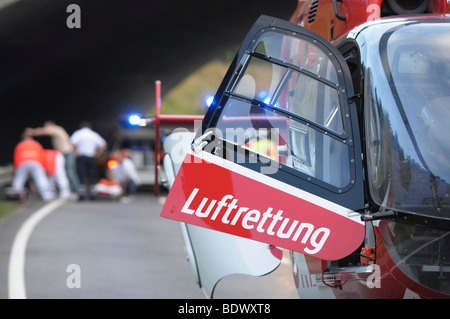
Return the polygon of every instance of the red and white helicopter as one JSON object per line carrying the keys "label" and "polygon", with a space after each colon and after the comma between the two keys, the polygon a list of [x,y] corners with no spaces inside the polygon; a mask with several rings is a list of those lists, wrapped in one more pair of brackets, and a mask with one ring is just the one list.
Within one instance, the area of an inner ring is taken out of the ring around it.
{"label": "red and white helicopter", "polygon": [[[301,298],[444,298],[450,296],[450,137],[444,128],[450,120],[450,19],[448,1],[313,0],[301,1],[290,22],[262,15],[246,36],[196,133],[177,129],[164,140],[163,168],[170,191],[160,216],[179,221],[191,267],[206,296],[212,297],[216,283],[227,274],[240,273],[260,276],[275,270],[281,262],[281,247],[291,252],[296,287]],[[420,13],[427,14],[402,16],[397,14]]]}

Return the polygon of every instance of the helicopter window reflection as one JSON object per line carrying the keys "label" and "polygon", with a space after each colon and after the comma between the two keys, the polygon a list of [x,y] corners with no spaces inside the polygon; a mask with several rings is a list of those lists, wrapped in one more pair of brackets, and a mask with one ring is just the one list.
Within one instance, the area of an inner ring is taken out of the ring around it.
{"label": "helicopter window reflection", "polygon": [[334,191],[339,192],[351,186],[353,174],[351,168],[351,142],[347,143],[348,134],[344,120],[338,77],[339,72],[327,52],[314,43],[314,39],[298,38],[289,34],[265,30],[249,49],[246,56],[241,60],[242,67],[227,92],[228,98],[216,127],[221,131],[225,139],[242,147],[265,156],[278,163],[282,169],[288,170],[322,186],[326,184],[335,187]]}
{"label": "helicopter window reflection", "polygon": [[[335,88],[312,77],[285,67],[280,66],[258,58],[251,58],[244,74],[239,81],[234,89],[234,93],[253,100],[257,100],[265,104],[297,115],[341,136],[345,133],[338,93]],[[334,69],[333,67],[327,66],[328,69]]]}
{"label": "helicopter window reflection", "polygon": [[291,169],[341,189],[349,185],[351,178],[349,151],[349,146],[334,138],[326,135],[311,126],[243,100],[231,97],[228,102],[216,127],[223,135],[223,139],[263,155],[283,165],[280,168]]}
{"label": "helicopter window reflection", "polygon": [[321,77],[325,78],[333,83],[339,83],[337,75],[337,70],[333,67],[328,69],[323,67],[324,66],[332,65],[332,62],[324,51],[310,41],[277,32],[266,31],[261,36],[255,46],[254,51],[263,55],[269,57],[294,65],[301,69],[308,71]]}
{"label": "helicopter window reflection", "polygon": [[380,231],[389,253],[398,268],[411,279],[425,286],[440,292],[450,294],[450,264],[449,260],[450,252],[450,232],[443,230],[398,223],[391,221],[382,221],[380,224]]}
{"label": "helicopter window reflection", "polygon": [[416,25],[405,25],[386,33],[379,42],[380,62],[380,69],[384,70],[384,75],[367,72],[366,81],[366,122],[368,142],[369,178],[372,197],[379,205],[396,210],[439,217],[448,217],[450,213],[450,136],[447,132],[450,119],[450,55],[450,31],[436,23]]}

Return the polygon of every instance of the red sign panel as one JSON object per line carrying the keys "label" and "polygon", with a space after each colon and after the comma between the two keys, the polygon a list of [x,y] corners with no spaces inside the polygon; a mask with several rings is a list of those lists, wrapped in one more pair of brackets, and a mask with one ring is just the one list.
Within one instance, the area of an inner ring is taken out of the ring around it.
{"label": "red sign panel", "polygon": [[162,210],[161,216],[167,218],[239,236],[274,245],[326,260],[334,260],[342,258],[356,250],[363,240],[365,229],[358,215],[343,207],[265,175],[253,171],[202,151],[199,155],[187,154]]}

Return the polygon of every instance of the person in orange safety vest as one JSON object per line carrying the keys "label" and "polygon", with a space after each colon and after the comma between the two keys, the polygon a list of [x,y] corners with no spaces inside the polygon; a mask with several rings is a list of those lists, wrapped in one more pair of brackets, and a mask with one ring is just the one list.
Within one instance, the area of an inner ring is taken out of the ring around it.
{"label": "person in orange safety vest", "polygon": [[14,151],[14,163],[15,171],[12,186],[13,190],[22,195],[24,191],[24,186],[28,178],[31,176],[34,181],[41,196],[46,202],[53,199],[54,195],[50,187],[49,182],[44,169],[44,152],[42,146],[29,135],[24,132],[22,141],[17,145]]}
{"label": "person in orange safety vest", "polygon": [[57,185],[59,192],[59,196],[63,198],[69,198],[71,194],[69,181],[66,173],[65,166],[65,160],[61,152],[57,150],[49,149],[44,149],[44,166],[49,180],[50,188],[55,192],[55,181]]}

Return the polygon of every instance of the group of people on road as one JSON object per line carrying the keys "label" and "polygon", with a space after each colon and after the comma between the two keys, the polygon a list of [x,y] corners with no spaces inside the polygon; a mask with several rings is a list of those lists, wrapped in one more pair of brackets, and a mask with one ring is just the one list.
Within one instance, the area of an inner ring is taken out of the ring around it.
{"label": "group of people on road", "polygon": [[[31,176],[40,195],[44,201],[49,201],[58,196],[64,198],[82,199],[95,197],[95,186],[98,180],[97,173],[97,159],[106,151],[107,145],[106,140],[93,130],[90,122],[82,122],[79,129],[70,136],[64,128],[51,121],[46,121],[42,127],[34,128],[26,128],[22,135],[22,140],[16,147],[14,151],[14,162],[15,172],[11,188],[18,194],[23,194],[26,182]],[[52,149],[44,149],[41,144],[34,139],[35,136],[45,136],[51,136]],[[119,176],[122,182],[128,183],[130,176]]]}

